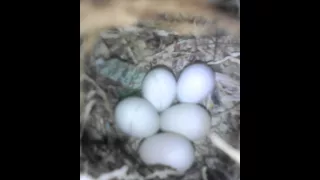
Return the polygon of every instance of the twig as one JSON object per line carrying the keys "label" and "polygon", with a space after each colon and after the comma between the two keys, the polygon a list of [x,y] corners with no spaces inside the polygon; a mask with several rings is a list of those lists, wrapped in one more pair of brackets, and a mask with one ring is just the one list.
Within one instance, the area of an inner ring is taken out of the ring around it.
{"label": "twig", "polygon": [[101,175],[97,178],[93,178],[93,177],[87,174],[80,174],[80,180],[104,180],[119,179],[123,179],[124,175],[125,177],[128,170],[128,167],[126,166],[124,166],[121,168],[108,173],[105,173]]}
{"label": "twig", "polygon": [[123,166],[123,167],[119,169],[109,173],[103,174],[96,180],[109,180],[117,178],[120,179],[127,174],[128,168],[127,166]]}
{"label": "twig", "polygon": [[234,148],[227,143],[216,134],[214,133],[213,132],[210,136],[210,138],[212,142],[214,145],[225,153],[232,159],[240,165],[240,151]]}
{"label": "twig", "polygon": [[159,171],[161,170],[155,171],[155,172],[151,174],[144,178],[147,179],[156,179],[157,177],[161,179],[166,179],[169,177],[167,176],[174,175],[178,175],[180,174],[176,171],[174,170],[164,169],[166,170],[163,170]]}
{"label": "twig", "polygon": [[216,62],[212,61],[207,64],[212,65],[220,64],[228,60],[230,60],[230,61],[235,63],[240,64],[240,60],[237,58],[230,56],[228,56],[219,61],[214,61]]}
{"label": "twig", "polygon": [[201,170],[201,175],[203,180],[208,180],[207,173],[207,167],[204,166]]}
{"label": "twig", "polygon": [[82,137],[85,126],[89,119],[91,111],[96,103],[96,101],[95,100],[91,100],[84,108],[84,112],[83,113],[82,118],[80,118],[80,119],[82,126],[81,130],[80,131],[80,140]]}
{"label": "twig", "polygon": [[104,101],[105,102],[104,105],[107,111],[112,115],[112,110],[111,106],[108,102],[108,98],[106,94],[96,82],[91,78],[88,75],[84,74],[80,77],[80,81],[81,81],[85,80],[89,82],[96,88],[96,92]]}

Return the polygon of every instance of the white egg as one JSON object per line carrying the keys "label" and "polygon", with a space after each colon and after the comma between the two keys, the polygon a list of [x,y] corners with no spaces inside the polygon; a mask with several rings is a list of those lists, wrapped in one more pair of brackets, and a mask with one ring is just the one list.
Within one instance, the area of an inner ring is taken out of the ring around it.
{"label": "white egg", "polygon": [[160,129],[164,131],[177,133],[183,135],[189,139],[193,141],[199,140],[203,138],[207,135],[210,130],[211,122],[210,114],[204,108],[197,104],[185,103],[181,103],[183,104],[178,104],[171,107],[162,112],[160,116]]}
{"label": "white egg", "polygon": [[193,103],[199,103],[211,93],[213,92],[215,85],[215,74],[213,70],[208,66],[204,64],[194,64],[185,68],[180,75],[180,76],[177,83],[177,98],[180,102]]}
{"label": "white egg", "polygon": [[144,162],[148,165],[163,165],[168,166],[175,169],[179,173],[183,173],[191,167],[194,161],[194,149],[190,141],[189,141],[184,137],[180,135],[173,133],[161,133],[156,135],[149,137],[142,142],[139,148],[139,154],[143,162]]}
{"label": "white egg", "polygon": [[130,97],[123,100],[116,106],[115,111],[115,122],[118,128],[123,132],[128,135],[135,137],[142,138],[150,136],[156,133],[159,129],[159,116],[156,110],[151,103],[146,100],[142,98],[136,97]]}
{"label": "white egg", "polygon": [[150,102],[159,112],[162,111],[167,108],[172,104],[176,97],[176,80],[174,75],[170,71],[165,68],[160,67],[162,68],[156,68],[152,70],[148,73],[144,79],[142,87],[142,96]]}

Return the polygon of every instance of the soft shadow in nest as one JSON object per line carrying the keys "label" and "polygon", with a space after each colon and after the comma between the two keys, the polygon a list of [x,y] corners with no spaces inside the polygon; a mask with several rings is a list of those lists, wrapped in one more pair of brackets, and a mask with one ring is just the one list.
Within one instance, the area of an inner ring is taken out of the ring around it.
{"label": "soft shadow in nest", "polygon": [[212,2],[218,9],[235,18],[240,18],[240,0],[209,0],[209,2]]}
{"label": "soft shadow in nest", "polygon": [[111,171],[120,168],[124,164],[123,159],[123,155],[125,151],[124,144],[127,143],[125,139],[120,139],[110,136],[100,134],[92,128],[88,127],[83,129],[84,130],[80,139],[80,172],[84,171],[94,176],[98,177],[101,173]]}

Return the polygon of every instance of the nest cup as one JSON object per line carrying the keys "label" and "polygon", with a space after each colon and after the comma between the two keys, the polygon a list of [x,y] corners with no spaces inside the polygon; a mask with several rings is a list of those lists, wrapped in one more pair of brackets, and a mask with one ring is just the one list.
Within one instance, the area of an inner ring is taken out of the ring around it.
{"label": "nest cup", "polygon": [[[80,55],[82,66],[80,76],[80,179],[97,179],[101,180],[114,179],[170,179],[203,179],[240,180],[240,167],[233,159],[214,145],[209,137],[191,143],[195,150],[195,160],[192,166],[183,174],[176,173],[172,168],[162,165],[146,165],[139,156],[138,148],[145,139],[130,137],[123,133],[115,126],[114,117],[114,111],[117,104],[122,100],[128,97],[135,96],[141,97],[141,84],[144,78],[150,70],[161,67],[170,70],[178,80],[183,69],[195,63],[203,63],[208,65],[214,70],[217,82],[216,90],[199,104],[211,115],[211,128],[210,133],[216,133],[231,146],[236,149],[240,149],[240,101],[239,97],[240,87],[240,40],[236,41],[228,36],[190,37],[180,37],[173,32],[141,27],[131,27],[103,31],[94,42],[94,48],[88,53],[83,52],[85,40],[80,40]],[[175,101],[171,106],[179,103]]]}

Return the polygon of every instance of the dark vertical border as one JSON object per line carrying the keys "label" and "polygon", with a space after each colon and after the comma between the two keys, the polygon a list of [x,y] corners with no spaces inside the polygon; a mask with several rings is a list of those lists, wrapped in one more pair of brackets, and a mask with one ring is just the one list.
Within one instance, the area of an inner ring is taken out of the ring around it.
{"label": "dark vertical border", "polygon": [[264,173],[259,171],[259,169],[263,170],[265,167],[260,166],[264,163],[261,159],[259,164],[259,159],[262,155],[258,156],[258,144],[261,139],[262,130],[260,129],[265,120],[261,119],[261,115],[259,115],[264,100],[268,101],[268,99],[264,98],[259,86],[263,72],[261,70],[263,67],[262,59],[259,59],[264,56],[260,54],[262,46],[260,40],[264,38],[259,33],[261,29],[258,28],[258,18],[257,11],[259,10],[257,6],[258,2],[252,1],[241,1],[241,15],[240,19],[241,21],[240,25],[241,43],[241,54],[242,58],[241,65],[241,104],[242,102],[241,111],[241,151],[241,158],[242,162],[241,171],[241,179],[245,178],[247,180],[254,180],[261,179]]}
{"label": "dark vertical border", "polygon": [[2,111],[2,150],[7,151],[2,153],[2,162],[5,166],[3,173],[14,179],[46,179],[50,178],[57,179],[67,179],[70,175],[73,180],[80,175],[76,171],[79,156],[76,152],[78,148],[78,127],[75,122],[79,111],[79,95],[78,91],[79,65],[79,51],[78,47],[79,29],[79,2],[65,1],[8,1],[1,6],[9,12],[3,11],[3,23],[2,44],[5,48],[2,48],[2,90],[8,91],[2,93],[2,103],[4,107]]}
{"label": "dark vertical border", "polygon": [[[291,133],[287,131],[298,130],[291,127],[296,117],[290,117],[296,112],[287,113],[286,109],[293,105],[291,102],[300,93],[289,95],[297,86],[286,86],[295,75],[290,74],[290,79],[286,71],[292,68],[294,58],[290,58],[288,51],[293,52],[289,46],[295,45],[285,39],[289,31],[283,32],[283,26],[286,26],[287,22],[282,16],[288,16],[288,12],[280,4],[269,1],[241,1],[242,12],[241,18],[241,38],[242,42],[241,51],[242,58],[241,69],[241,95],[242,105],[241,110],[242,120],[241,151],[242,163],[241,176],[247,180],[251,179],[254,180],[263,178],[268,179],[273,179],[277,178],[284,179],[288,179],[290,175],[294,175],[295,172],[286,173],[284,178],[279,176],[291,165],[287,163],[288,161],[298,165],[298,162],[291,162],[297,158],[287,152],[293,150],[298,146],[288,147],[282,147],[291,140],[296,140],[297,132]],[[291,160],[285,160],[286,156],[291,156]],[[291,100],[286,100],[286,97],[291,96]],[[292,136],[284,139],[283,136]],[[276,9],[282,9],[277,13]],[[298,77],[298,72],[295,73]]]}
{"label": "dark vertical border", "polygon": [[[26,33],[25,35],[31,39],[23,46],[27,46],[29,53],[25,54],[31,61],[28,68],[28,73],[24,74],[22,78],[28,79],[27,84],[24,88],[31,89],[37,99],[33,98],[28,102],[24,102],[23,106],[29,109],[28,116],[21,120],[30,122],[31,128],[24,127],[29,131],[25,135],[24,139],[26,143],[20,148],[22,152],[19,157],[23,156],[31,159],[28,161],[19,161],[23,170],[28,171],[28,173],[21,173],[24,178],[28,176],[32,178],[46,179],[50,178],[57,179],[74,179],[78,178],[79,156],[77,153],[79,149],[79,145],[77,140],[79,127],[76,122],[79,111],[79,43],[79,2],[71,1],[46,1],[46,3],[34,3],[30,10],[34,15],[33,19],[37,25],[36,27],[32,26],[26,21],[25,29],[32,28],[33,34]],[[25,95],[30,95],[25,91],[21,91]],[[34,84],[28,84],[28,81],[33,81]],[[30,78],[32,73],[36,78]],[[19,176],[20,169],[16,172]]]}

